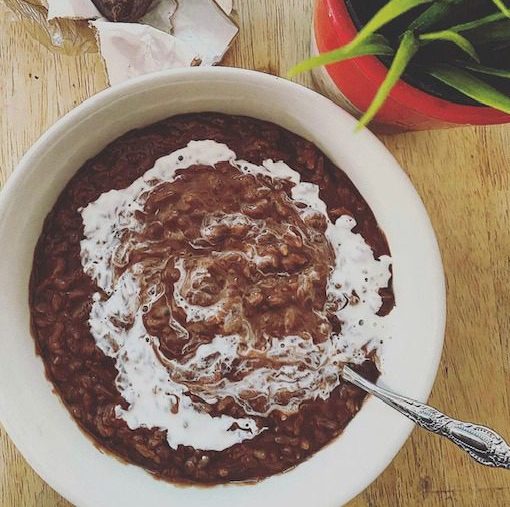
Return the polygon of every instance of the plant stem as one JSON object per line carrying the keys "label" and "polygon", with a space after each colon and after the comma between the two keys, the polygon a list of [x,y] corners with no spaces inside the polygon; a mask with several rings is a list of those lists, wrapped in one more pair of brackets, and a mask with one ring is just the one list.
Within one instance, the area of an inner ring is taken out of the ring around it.
{"label": "plant stem", "polygon": [[495,13],[497,14],[492,14],[478,19],[473,21],[460,24],[447,28],[452,31],[459,32],[466,31],[478,28],[484,25],[507,19],[503,13]]}
{"label": "plant stem", "polygon": [[423,4],[432,2],[434,0],[389,0],[362,28],[350,44],[355,44],[367,38],[389,22],[395,19],[411,9]]}
{"label": "plant stem", "polygon": [[510,10],[503,2],[503,0],[492,0],[493,2],[500,10],[505,16],[510,17]]}
{"label": "plant stem", "polygon": [[382,106],[392,89],[398,81],[405,70],[409,62],[416,53],[419,47],[419,42],[414,33],[408,30],[404,35],[383,83],[379,87],[377,92],[369,107],[358,123],[356,131],[367,125],[374,117]]}
{"label": "plant stem", "polygon": [[382,35],[374,34],[372,37],[368,38],[356,45],[347,45],[325,53],[310,58],[292,67],[288,73],[288,77],[293,77],[298,74],[312,69],[319,66],[335,63],[356,57],[369,55],[386,56],[391,55],[395,52],[393,49]]}
{"label": "plant stem", "polygon": [[431,28],[436,23],[442,20],[450,10],[454,6],[463,2],[465,0],[438,0],[429,7],[409,25],[408,30],[420,33],[427,29]]}
{"label": "plant stem", "polygon": [[477,62],[481,62],[480,61],[479,57],[474,47],[468,39],[457,33],[453,31],[449,30],[443,30],[441,31],[428,33],[426,34],[421,34],[418,40],[426,42],[439,41],[448,41],[453,43],[457,45],[460,49],[466,53]]}

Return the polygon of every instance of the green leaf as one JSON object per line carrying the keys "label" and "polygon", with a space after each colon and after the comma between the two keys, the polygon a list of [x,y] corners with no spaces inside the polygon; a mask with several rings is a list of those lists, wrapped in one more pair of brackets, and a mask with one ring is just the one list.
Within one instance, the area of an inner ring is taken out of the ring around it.
{"label": "green leaf", "polygon": [[434,0],[390,0],[381,8],[359,32],[355,38],[349,44],[355,44],[361,40],[365,39],[385,25],[411,9],[425,3],[429,3]]}
{"label": "green leaf", "polygon": [[482,104],[504,112],[510,115],[510,97],[499,91],[487,83],[474,76],[467,71],[447,65],[438,65],[426,69],[429,74],[447,85]]}
{"label": "green leaf", "polygon": [[506,42],[510,41],[510,20],[507,20],[494,23],[489,27],[480,28],[472,30],[469,34],[469,37],[473,44],[480,45],[497,43],[498,42]]}
{"label": "green leaf", "polygon": [[473,21],[455,25],[448,28],[448,30],[457,32],[461,32],[475,29],[479,28],[488,24],[494,23],[505,19],[507,17],[501,13],[496,13],[478,19]]}
{"label": "green leaf", "polygon": [[485,66],[478,64],[467,64],[462,61],[462,66],[470,70],[480,73],[493,76],[504,78],[510,78],[510,70],[503,69],[499,69]]}
{"label": "green leaf", "polygon": [[[330,64],[358,56],[369,55],[376,55],[380,56],[392,54],[389,49],[389,45],[385,42],[386,47],[377,46],[377,43],[381,43],[380,35],[374,33],[381,27],[413,8],[423,4],[432,2],[434,0],[389,0],[370,20],[358,33],[354,39],[344,46],[325,54],[314,57],[304,61],[292,68],[289,72],[289,77],[323,64]],[[362,45],[362,42],[370,43],[368,46]],[[376,42],[373,37],[379,37]]]}
{"label": "green leaf", "polygon": [[454,6],[463,2],[464,0],[440,0],[435,2],[430,6],[408,26],[408,30],[418,32],[422,32],[427,29],[428,29],[438,22],[444,19],[451,9]]}
{"label": "green leaf", "polygon": [[433,32],[429,33],[420,35],[419,38],[422,41],[447,41],[451,42],[455,44],[462,50],[473,58],[477,62],[481,61],[480,60],[476,51],[474,47],[468,39],[461,35],[453,31],[449,30],[441,30],[443,31]]}
{"label": "green leaf", "polygon": [[367,125],[377,113],[384,103],[392,89],[401,77],[408,64],[419,48],[419,42],[413,32],[406,31],[403,36],[390,68],[383,82],[378,89],[376,94],[369,107],[358,123],[357,130]]}
{"label": "green leaf", "polygon": [[493,2],[500,10],[505,16],[510,17],[510,10],[503,2],[503,0],[492,0]]}
{"label": "green leaf", "polygon": [[326,65],[342,61],[356,57],[370,55],[384,56],[393,54],[393,49],[382,35],[375,34],[370,37],[353,46],[349,44],[329,52],[318,55],[303,61],[290,69],[287,76],[292,77],[303,72],[308,71],[320,65]]}

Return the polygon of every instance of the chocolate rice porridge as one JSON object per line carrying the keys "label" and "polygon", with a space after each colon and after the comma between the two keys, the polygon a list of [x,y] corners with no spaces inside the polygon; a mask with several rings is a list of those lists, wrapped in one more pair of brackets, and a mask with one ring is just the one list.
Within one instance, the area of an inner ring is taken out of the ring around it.
{"label": "chocolate rice porridge", "polygon": [[338,436],[359,410],[366,395],[340,379],[339,368],[347,362],[373,382],[379,375],[377,364],[380,345],[390,334],[389,315],[394,305],[389,247],[370,208],[347,176],[314,145],[281,127],[251,118],[205,113],[177,116],[123,135],[85,163],[64,189],[45,222],[35,253],[29,293],[33,333],[48,376],[75,420],[102,448],[167,480],[208,484],[260,479],[296,466]]}

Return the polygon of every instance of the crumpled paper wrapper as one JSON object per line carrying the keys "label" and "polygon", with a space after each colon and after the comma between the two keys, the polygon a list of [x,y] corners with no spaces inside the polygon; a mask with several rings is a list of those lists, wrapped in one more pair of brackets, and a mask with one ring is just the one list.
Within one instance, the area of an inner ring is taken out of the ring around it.
{"label": "crumpled paper wrapper", "polygon": [[99,50],[104,60],[109,80],[112,85],[136,76],[159,70],[200,65],[213,65],[219,63],[238,32],[238,27],[229,16],[232,10],[232,0],[154,0],[149,11],[136,23],[111,22],[102,16],[91,0],[4,0],[11,9],[19,15],[31,20],[33,27],[32,34],[48,48],[61,51],[67,54],[75,54],[85,51]]}
{"label": "crumpled paper wrapper", "polygon": [[48,20],[68,18],[71,19],[93,19],[100,18],[101,14],[92,2],[87,0],[46,0],[48,8],[47,16]]}
{"label": "crumpled paper wrapper", "polygon": [[159,70],[166,69],[188,67],[199,62],[195,52],[185,43],[176,37],[147,25],[136,23],[105,22],[100,20],[90,22],[97,31],[98,38],[100,42],[100,50],[105,62],[110,84],[115,84],[136,76]]}

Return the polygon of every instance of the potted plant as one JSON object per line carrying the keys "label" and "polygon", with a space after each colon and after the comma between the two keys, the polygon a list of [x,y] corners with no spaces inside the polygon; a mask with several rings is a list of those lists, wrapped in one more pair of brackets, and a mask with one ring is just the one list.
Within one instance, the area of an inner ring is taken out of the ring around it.
{"label": "potted plant", "polygon": [[422,129],[467,124],[493,124],[510,122],[510,9],[500,0],[315,0],[313,47],[316,55],[291,69],[291,75],[313,69],[319,87],[338,102],[360,116],[360,127],[374,120],[374,125],[389,125],[407,129]]}

